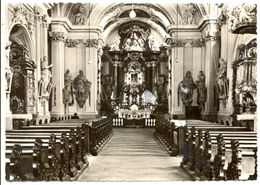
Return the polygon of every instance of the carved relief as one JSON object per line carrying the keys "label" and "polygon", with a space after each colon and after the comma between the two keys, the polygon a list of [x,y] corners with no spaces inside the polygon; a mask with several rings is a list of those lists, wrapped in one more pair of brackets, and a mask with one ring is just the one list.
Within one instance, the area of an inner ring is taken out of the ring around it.
{"label": "carved relief", "polygon": [[60,41],[65,42],[66,41],[66,37],[64,36],[64,32],[49,32],[49,34],[52,40],[56,41]]}
{"label": "carved relief", "polygon": [[200,38],[196,38],[198,39],[174,39],[168,40],[168,44],[172,47],[170,48],[177,47],[186,47],[184,46],[188,43],[190,43],[192,47],[203,47],[201,46],[205,45],[205,40]]}
{"label": "carved relief", "polygon": [[68,39],[68,37],[65,41],[65,46],[70,47],[75,47],[80,43],[80,39]]}
{"label": "carved relief", "polygon": [[79,74],[73,81],[73,86],[75,90],[75,96],[80,108],[83,108],[83,106],[88,98],[89,98],[89,107],[90,105],[91,99],[90,94],[91,96],[90,91],[91,85],[92,83],[86,79],[87,78],[83,75],[83,71],[81,70],[80,69]]}
{"label": "carved relief", "polygon": [[93,8],[91,4],[89,3],[82,4],[80,3],[77,9],[73,15],[73,19],[72,23],[75,25],[81,25],[79,26],[86,25],[86,23],[88,19]]}
{"label": "carved relief", "polygon": [[244,3],[244,4],[234,7],[232,11],[231,10],[230,20],[231,24],[230,27],[230,31],[234,33],[238,33],[242,34],[247,33],[252,33],[256,34],[256,18],[257,11],[256,13],[257,7],[257,5],[255,4],[250,4]]}
{"label": "carved relief", "polygon": [[82,41],[86,48],[87,47],[97,47],[98,45],[98,40],[96,39],[87,39]]}
{"label": "carved relief", "polygon": [[196,18],[195,14],[197,11],[197,9],[196,9],[194,4],[193,3],[189,3],[184,5],[184,9],[182,17],[184,25],[185,24],[196,24],[195,19]]}

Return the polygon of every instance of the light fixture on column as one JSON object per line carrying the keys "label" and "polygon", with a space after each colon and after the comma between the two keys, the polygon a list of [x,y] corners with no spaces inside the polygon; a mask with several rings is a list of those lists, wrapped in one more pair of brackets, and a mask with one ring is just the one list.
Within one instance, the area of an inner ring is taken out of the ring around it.
{"label": "light fixture on column", "polygon": [[132,19],[136,17],[136,14],[133,8],[133,3],[132,5],[132,9],[130,13],[129,14],[130,18],[132,18]]}

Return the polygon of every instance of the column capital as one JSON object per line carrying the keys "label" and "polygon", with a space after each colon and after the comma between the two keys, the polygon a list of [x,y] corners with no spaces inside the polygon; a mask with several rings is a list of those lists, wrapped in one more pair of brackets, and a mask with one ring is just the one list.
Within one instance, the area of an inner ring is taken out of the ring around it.
{"label": "column capital", "polygon": [[60,41],[65,42],[66,40],[66,36],[64,36],[64,32],[49,32],[49,34],[52,40],[55,41]]}
{"label": "column capital", "polygon": [[206,32],[206,36],[205,39],[206,43],[208,41],[220,40],[221,36],[221,32],[219,30],[217,31],[210,31]]}

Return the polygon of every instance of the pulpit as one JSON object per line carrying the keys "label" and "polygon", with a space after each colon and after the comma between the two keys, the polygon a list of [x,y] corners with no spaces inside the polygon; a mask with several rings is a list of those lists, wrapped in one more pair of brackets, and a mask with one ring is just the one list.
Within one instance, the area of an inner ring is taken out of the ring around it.
{"label": "pulpit", "polygon": [[238,60],[234,62],[232,66],[233,70],[233,94],[232,92],[233,99],[234,113],[232,114],[233,120],[235,125],[240,126],[246,126],[250,130],[256,130],[256,114],[257,104],[256,106],[257,98],[257,91],[256,87],[257,81],[256,77],[257,71],[257,58],[256,47],[257,43],[256,39],[252,39],[249,43],[245,45],[241,45],[239,52]]}

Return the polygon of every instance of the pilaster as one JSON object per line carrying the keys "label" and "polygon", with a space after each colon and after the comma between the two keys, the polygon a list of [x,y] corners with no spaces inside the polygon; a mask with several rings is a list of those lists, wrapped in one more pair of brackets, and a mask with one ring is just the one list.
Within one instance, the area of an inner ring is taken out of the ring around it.
{"label": "pilaster", "polygon": [[64,32],[60,32],[58,31],[56,32],[51,32],[49,33],[51,38],[51,47],[52,45],[51,51],[52,55],[51,60],[53,65],[52,70],[52,82],[53,86],[54,100],[52,103],[52,109],[51,116],[54,117],[61,117],[65,114],[62,94],[64,86],[64,73],[65,69],[64,68],[64,57],[65,53],[64,52],[65,48],[64,44],[66,37]]}
{"label": "pilaster", "polygon": [[220,55],[220,34],[219,27],[216,20],[210,20],[207,25],[205,33],[205,47],[206,52],[205,61],[205,74],[206,78],[207,96],[207,100],[205,104],[205,110],[202,114],[202,119],[212,120],[212,121],[217,119],[217,115],[219,106],[217,94],[216,83],[216,76],[218,68],[218,62]]}

